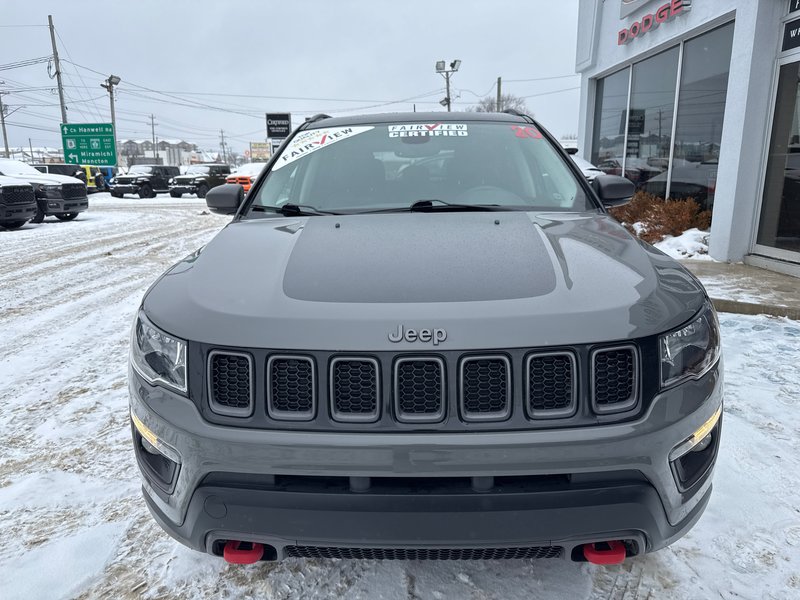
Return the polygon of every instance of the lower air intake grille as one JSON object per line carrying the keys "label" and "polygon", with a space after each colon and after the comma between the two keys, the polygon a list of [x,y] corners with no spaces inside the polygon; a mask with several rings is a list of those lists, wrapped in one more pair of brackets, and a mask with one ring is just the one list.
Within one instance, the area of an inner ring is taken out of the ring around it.
{"label": "lower air intake grille", "polygon": [[347,548],[308,546],[286,546],[285,550],[288,557],[313,558],[359,559],[382,560],[479,560],[560,558],[563,554],[563,548],[559,546],[543,546],[508,548]]}
{"label": "lower air intake grille", "polygon": [[576,367],[575,358],[571,353],[565,352],[536,354],[528,356],[527,369],[527,395],[529,416],[533,418],[553,418],[570,416],[574,413],[576,406]]}
{"label": "lower air intake grille", "polygon": [[494,420],[506,418],[510,412],[510,363],[506,357],[472,357],[464,359],[461,368],[461,409],[466,420]]}
{"label": "lower air intake grille", "polygon": [[331,364],[331,398],[333,415],[336,420],[345,421],[357,421],[364,422],[377,420],[378,414],[378,399],[379,391],[378,364],[376,360],[371,358],[335,358]]}
{"label": "lower air intake grille", "polygon": [[394,386],[396,411],[399,420],[405,422],[439,422],[444,415],[444,399],[445,395],[444,378],[444,364],[442,360],[434,357],[428,358],[401,358],[395,363]]}
{"label": "lower air intake grille", "polygon": [[267,394],[268,398],[267,405],[269,415],[274,419],[289,420],[308,420],[313,418],[315,405],[314,365],[311,358],[295,356],[271,356],[267,363],[267,373],[268,379]]}
{"label": "lower air intake grille", "polygon": [[594,408],[598,412],[616,412],[628,409],[636,403],[637,397],[637,354],[635,348],[631,346],[619,347],[594,351],[592,357],[593,395]]}
{"label": "lower air intake grille", "polygon": [[252,413],[253,401],[253,387],[252,360],[250,356],[246,354],[213,351],[209,356],[208,372],[210,405],[213,411],[219,414],[234,416],[248,416]]}

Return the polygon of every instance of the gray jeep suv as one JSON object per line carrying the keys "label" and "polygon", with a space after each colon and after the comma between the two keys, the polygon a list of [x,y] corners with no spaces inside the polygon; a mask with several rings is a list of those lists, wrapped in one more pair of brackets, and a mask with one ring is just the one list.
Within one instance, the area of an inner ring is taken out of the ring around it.
{"label": "gray jeep suv", "polygon": [[241,186],[226,184],[208,192],[209,208],[236,216],[207,246],[174,265],[146,293],[133,326],[129,381],[133,439],[147,505],[160,526],[185,545],[241,563],[297,557],[403,558],[560,558],[606,564],[662,548],[688,532],[707,505],[720,437],[723,390],[719,329],[714,309],[699,282],[678,263],[627,233],[603,208],[629,199],[633,185],[617,176],[600,175],[590,184],[549,133],[522,114],[412,113],[340,118],[319,115],[301,126],[269,163],[245,199]]}

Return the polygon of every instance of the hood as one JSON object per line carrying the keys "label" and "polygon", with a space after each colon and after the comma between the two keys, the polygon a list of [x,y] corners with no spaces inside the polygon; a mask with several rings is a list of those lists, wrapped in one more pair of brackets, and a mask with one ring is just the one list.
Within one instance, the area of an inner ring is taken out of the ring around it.
{"label": "hood", "polygon": [[206,177],[206,174],[184,174],[173,177],[177,180],[186,181],[191,181],[195,179],[201,179]]}
{"label": "hood", "polygon": [[259,219],[234,222],[221,231],[206,247],[174,266],[149,291],[142,306],[151,321],[177,337],[211,344],[282,349],[393,351],[434,349],[419,342],[390,343],[387,336],[399,328],[446,329],[447,338],[440,350],[465,350],[541,346],[616,341],[659,334],[683,324],[700,309],[706,296],[699,282],[673,259],[632,237],[610,217],[601,214],[498,212],[490,213],[416,213]]}
{"label": "hood", "polygon": [[0,186],[27,186],[28,183],[12,177],[4,176],[0,175]]}
{"label": "hood", "polygon": [[6,178],[21,182],[33,184],[43,184],[47,185],[64,184],[81,184],[85,183],[76,178],[57,174],[41,173],[36,175],[30,174],[10,175]]}

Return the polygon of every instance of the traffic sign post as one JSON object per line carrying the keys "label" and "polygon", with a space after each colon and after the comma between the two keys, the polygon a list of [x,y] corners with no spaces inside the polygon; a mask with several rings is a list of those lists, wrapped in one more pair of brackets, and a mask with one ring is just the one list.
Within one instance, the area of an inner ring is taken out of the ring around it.
{"label": "traffic sign post", "polygon": [[117,162],[116,142],[112,123],[64,123],[60,125],[65,162],[72,164],[83,164],[97,166],[115,166]]}

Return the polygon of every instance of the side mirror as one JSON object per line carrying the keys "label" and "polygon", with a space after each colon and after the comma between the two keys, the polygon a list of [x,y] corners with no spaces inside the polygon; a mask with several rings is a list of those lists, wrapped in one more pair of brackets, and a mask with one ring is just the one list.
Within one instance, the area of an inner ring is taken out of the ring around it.
{"label": "side mirror", "polygon": [[591,185],[605,207],[610,207],[619,206],[628,203],[632,198],[636,190],[635,185],[629,180],[620,176],[603,174],[596,176]]}
{"label": "side mirror", "polygon": [[219,214],[234,214],[242,203],[244,198],[244,190],[242,186],[237,184],[223,184],[209,190],[206,195],[206,202],[209,209],[213,212]]}
{"label": "side mirror", "polygon": [[569,147],[565,149],[568,154],[571,155],[576,155],[578,152],[578,148],[576,147]]}

